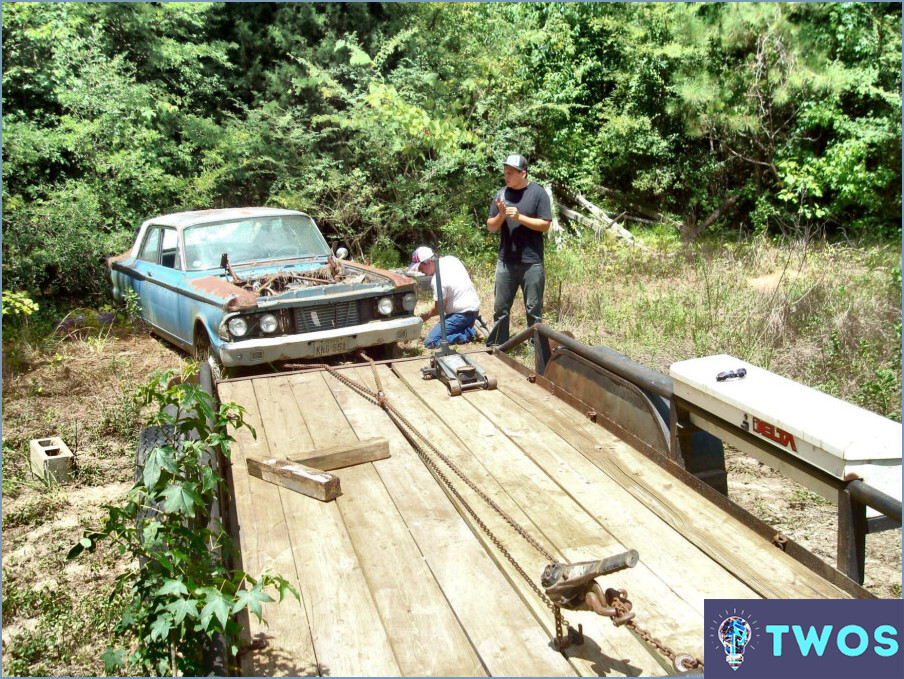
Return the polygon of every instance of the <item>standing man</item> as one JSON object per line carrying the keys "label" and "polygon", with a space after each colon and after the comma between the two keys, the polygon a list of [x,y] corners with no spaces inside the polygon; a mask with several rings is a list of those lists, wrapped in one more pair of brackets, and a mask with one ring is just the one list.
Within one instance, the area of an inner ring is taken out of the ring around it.
{"label": "standing man", "polygon": [[510,312],[517,291],[520,286],[524,300],[528,327],[542,321],[542,307],[545,279],[543,234],[548,231],[552,218],[550,199],[543,188],[527,179],[528,162],[524,156],[513,153],[503,162],[505,186],[495,194],[486,223],[490,233],[500,232],[500,246],[496,270],[494,304],[494,325],[487,339],[487,346],[502,344],[509,339]]}
{"label": "standing man", "polygon": [[[445,321],[446,338],[449,344],[455,344],[472,342],[475,338],[474,324],[478,316],[480,303],[479,297],[466,269],[459,259],[453,256],[444,256],[438,259],[442,286],[441,296],[437,292],[436,264],[437,260],[432,249],[422,245],[414,251],[409,272],[419,271],[427,276],[434,276],[432,283],[434,304],[430,311],[419,316],[424,321],[439,314],[439,299],[442,299]],[[424,341],[425,347],[433,349],[440,345],[442,338],[441,324],[437,324],[430,331]]]}

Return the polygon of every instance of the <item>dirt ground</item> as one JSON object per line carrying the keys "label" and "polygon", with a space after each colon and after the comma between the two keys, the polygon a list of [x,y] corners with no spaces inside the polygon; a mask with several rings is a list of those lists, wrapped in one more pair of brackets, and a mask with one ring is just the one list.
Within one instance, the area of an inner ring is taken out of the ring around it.
{"label": "dirt ground", "polygon": [[[836,506],[755,459],[733,449],[726,449],[726,467],[728,474],[729,498],[832,566],[836,565],[837,515]],[[897,529],[868,535],[864,587],[879,598],[900,598],[902,593],[902,529]]]}
{"label": "dirt ground", "polygon": [[[112,635],[114,621],[108,599],[115,576],[128,566],[119,555],[107,550],[69,562],[65,555],[86,528],[97,526],[106,503],[115,503],[131,485],[136,436],[144,418],[127,396],[155,370],[180,366],[186,356],[164,343],[143,334],[125,333],[93,344],[80,340],[62,343],[56,356],[19,375],[3,375],[3,544],[3,675],[85,675],[105,673],[100,657]],[[751,458],[730,450],[727,457],[731,498],[832,565],[835,561],[835,507]],[[901,529],[869,536],[865,586],[878,597],[901,597]],[[28,469],[28,440],[60,435],[76,455],[77,467],[70,482],[50,489],[32,477]],[[413,346],[408,355],[420,353]]]}
{"label": "dirt ground", "polygon": [[[102,341],[76,340],[61,342],[54,357],[41,360],[25,373],[3,375],[3,483],[2,518],[3,606],[3,675],[81,676],[106,674],[100,657],[111,637],[118,609],[109,602],[115,577],[128,566],[118,554],[104,546],[95,553],[67,562],[66,554],[86,528],[98,528],[104,504],[117,502],[132,485],[136,441],[143,417],[131,400],[130,393],[156,370],[179,366],[186,359],[175,349],[146,335],[125,333],[120,336],[112,334]],[[29,440],[59,435],[75,456],[76,466],[69,481],[53,488],[43,484],[29,471]]]}

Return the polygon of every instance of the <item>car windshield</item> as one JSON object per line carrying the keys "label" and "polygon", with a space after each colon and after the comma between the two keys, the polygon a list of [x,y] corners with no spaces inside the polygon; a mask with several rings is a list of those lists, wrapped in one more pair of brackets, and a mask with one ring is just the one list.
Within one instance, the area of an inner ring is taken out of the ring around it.
{"label": "car windshield", "polygon": [[227,254],[230,263],[235,264],[249,261],[301,257],[325,256],[331,251],[311,218],[305,215],[285,215],[254,218],[188,227],[183,233],[187,269],[191,271],[219,268],[223,253]]}

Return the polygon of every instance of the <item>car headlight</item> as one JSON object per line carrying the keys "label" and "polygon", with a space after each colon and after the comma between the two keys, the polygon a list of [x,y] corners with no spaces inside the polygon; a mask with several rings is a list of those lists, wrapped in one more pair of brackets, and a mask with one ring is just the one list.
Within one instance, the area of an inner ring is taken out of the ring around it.
{"label": "car headlight", "polygon": [[241,317],[234,317],[228,321],[228,328],[231,334],[236,337],[242,337],[248,332],[248,325],[245,319]]}
{"label": "car headlight", "polygon": [[275,332],[278,327],[278,322],[276,318],[273,314],[264,314],[260,319],[259,325],[262,332],[269,334]]}
{"label": "car headlight", "polygon": [[414,311],[416,304],[416,294],[409,292],[404,295],[402,299],[402,305],[404,310],[409,311]]}
{"label": "car headlight", "polygon": [[393,311],[393,300],[389,297],[384,297],[379,300],[377,304],[377,309],[379,313],[385,316],[389,316]]}

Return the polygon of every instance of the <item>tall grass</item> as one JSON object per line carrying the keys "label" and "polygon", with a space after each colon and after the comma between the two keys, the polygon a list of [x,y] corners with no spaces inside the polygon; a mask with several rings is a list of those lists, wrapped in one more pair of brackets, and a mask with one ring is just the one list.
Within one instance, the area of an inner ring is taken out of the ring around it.
{"label": "tall grass", "polygon": [[[894,419],[901,419],[901,250],[899,245],[866,245],[808,240],[782,241],[761,238],[686,246],[653,232],[642,249],[591,238],[572,239],[563,250],[547,245],[547,278],[544,318],[552,327],[573,332],[578,339],[591,345],[606,345],[650,367],[666,373],[671,362],[724,352]],[[492,272],[483,262],[476,277],[477,288],[492,291]]]}

